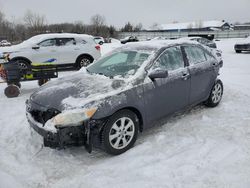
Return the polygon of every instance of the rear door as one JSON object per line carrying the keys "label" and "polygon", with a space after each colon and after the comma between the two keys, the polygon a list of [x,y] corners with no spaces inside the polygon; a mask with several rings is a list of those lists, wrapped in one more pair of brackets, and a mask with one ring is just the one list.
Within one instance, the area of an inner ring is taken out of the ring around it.
{"label": "rear door", "polygon": [[60,64],[70,64],[75,63],[75,61],[79,52],[78,52],[79,50],[77,46],[76,47],[76,42],[74,38],[57,38],[58,51],[59,59]]}
{"label": "rear door", "polygon": [[187,45],[183,47],[186,55],[186,57],[189,63],[189,69],[191,77],[191,81],[190,100],[190,104],[198,103],[203,101],[206,100],[210,93],[212,87],[217,76],[217,73],[215,69],[216,69],[217,63],[216,59],[211,56],[206,50],[201,47],[197,45]]}
{"label": "rear door", "polygon": [[147,114],[148,122],[151,122],[161,118],[167,115],[177,111],[188,105],[190,86],[190,78],[189,73],[184,61],[181,48],[178,46],[173,46],[175,47],[170,47],[165,50],[154,63],[149,71],[156,69],[163,69],[168,70],[169,74],[168,78],[160,78],[153,81],[148,78],[147,79],[144,85],[145,101],[145,109]]}

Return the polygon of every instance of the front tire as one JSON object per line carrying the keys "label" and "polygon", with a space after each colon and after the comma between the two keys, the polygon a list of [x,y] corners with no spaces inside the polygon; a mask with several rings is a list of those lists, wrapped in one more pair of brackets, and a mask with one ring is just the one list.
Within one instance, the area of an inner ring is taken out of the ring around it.
{"label": "front tire", "polygon": [[217,106],[220,102],[222,98],[223,94],[223,84],[221,80],[217,80],[214,85],[211,91],[210,95],[208,99],[205,103],[205,105],[209,107],[213,107]]}
{"label": "front tire", "polygon": [[130,149],[133,146],[137,139],[139,127],[139,122],[137,117],[136,114],[129,110],[121,110],[116,113],[110,117],[109,121],[107,123],[104,127],[104,129],[102,133],[103,142],[105,151],[110,154],[114,155],[118,155],[123,153]]}
{"label": "front tire", "polygon": [[238,53],[241,53],[243,51],[239,50],[235,50],[237,54]]}
{"label": "front tire", "polygon": [[21,59],[16,59],[18,60],[14,60],[17,62],[18,66],[21,71],[24,70],[30,70],[31,68],[31,64],[25,60]]}

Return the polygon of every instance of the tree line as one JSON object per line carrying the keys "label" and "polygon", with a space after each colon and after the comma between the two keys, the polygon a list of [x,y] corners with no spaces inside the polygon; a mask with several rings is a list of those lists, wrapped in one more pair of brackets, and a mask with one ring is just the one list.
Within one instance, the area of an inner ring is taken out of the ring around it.
{"label": "tree line", "polygon": [[142,24],[133,25],[129,22],[124,25],[121,29],[117,29],[115,26],[106,24],[105,17],[98,14],[92,16],[89,24],[84,24],[81,20],[73,23],[64,23],[48,24],[45,16],[33,12],[29,10],[27,10],[23,17],[21,21],[15,22],[17,21],[10,21],[5,18],[4,14],[0,10],[0,40],[6,39],[13,42],[19,42],[27,39],[31,37],[39,34],[50,33],[68,33],[89,34],[95,36],[101,36],[107,38],[111,37],[116,38],[119,32],[125,32],[140,31],[142,28]]}

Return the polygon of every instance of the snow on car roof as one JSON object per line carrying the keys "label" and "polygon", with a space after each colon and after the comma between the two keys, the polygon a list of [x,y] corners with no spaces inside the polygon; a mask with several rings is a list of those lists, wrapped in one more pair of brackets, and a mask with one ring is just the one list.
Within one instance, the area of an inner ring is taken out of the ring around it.
{"label": "snow on car roof", "polygon": [[89,38],[93,38],[93,36],[85,34],[81,34],[69,33],[51,33],[47,34],[42,34],[34,36],[34,38],[38,39],[49,38],[54,37],[56,38],[65,37],[63,38],[70,37],[68,38],[73,37],[82,37]]}
{"label": "snow on car roof", "polygon": [[157,50],[163,47],[166,47],[174,45],[187,43],[194,44],[200,44],[195,41],[191,41],[186,39],[177,39],[173,40],[161,40],[149,41],[145,41],[130,43],[126,44],[118,49],[124,49],[141,50],[153,50],[151,51]]}

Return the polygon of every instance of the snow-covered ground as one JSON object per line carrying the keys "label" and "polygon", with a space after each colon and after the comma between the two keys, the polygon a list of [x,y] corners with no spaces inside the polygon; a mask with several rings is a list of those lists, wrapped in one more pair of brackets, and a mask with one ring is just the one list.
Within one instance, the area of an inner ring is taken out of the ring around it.
{"label": "snow-covered ground", "polygon": [[[194,188],[232,188],[250,188],[250,53],[235,54],[233,47],[237,39],[225,39],[217,42],[218,48],[223,51],[224,65],[220,76],[224,83],[224,96],[220,105],[215,108],[207,108],[203,106],[197,106],[191,110],[170,119],[167,123],[160,125],[141,134],[134,147],[122,155],[116,156],[110,156],[101,151],[97,150],[89,154],[85,151],[84,147],[61,150],[55,150],[47,148],[41,148],[41,141],[37,135],[31,135],[29,126],[25,116],[25,101],[38,87],[36,82],[30,82],[22,83],[22,93],[18,98],[10,99],[6,98],[3,93],[6,84],[0,84],[0,188],[55,187],[97,187],[122,188],[135,187]],[[121,44],[115,43],[114,45],[106,44],[102,46],[104,54]]]}

